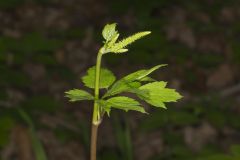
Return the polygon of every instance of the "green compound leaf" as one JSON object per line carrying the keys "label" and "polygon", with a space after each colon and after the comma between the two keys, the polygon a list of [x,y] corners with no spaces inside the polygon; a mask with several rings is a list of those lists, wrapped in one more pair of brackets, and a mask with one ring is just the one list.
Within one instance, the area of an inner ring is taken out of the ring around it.
{"label": "green compound leaf", "polygon": [[[99,88],[108,88],[116,79],[114,75],[110,70],[103,68],[101,68],[100,73],[100,77]],[[95,76],[96,68],[95,66],[88,69],[87,73],[88,74],[83,77],[82,76],[82,80],[86,87],[93,88],[95,87]]]}
{"label": "green compound leaf", "polygon": [[121,79],[113,84],[112,86],[103,97],[106,97],[118,94],[124,92],[131,92],[138,93],[140,94],[138,89],[141,85],[141,83],[137,81],[154,81],[152,78],[148,77],[147,76],[153,72],[161,67],[166,66],[166,64],[162,64],[153,67],[147,70],[140,70],[130,74]]}
{"label": "green compound leaf", "polygon": [[70,98],[70,101],[75,102],[75,101],[86,100],[93,100],[94,98],[91,94],[83,90],[75,89],[65,92],[66,96],[66,97]]}
{"label": "green compound leaf", "polygon": [[105,25],[104,30],[103,28],[102,34],[104,38],[107,42],[113,39],[114,37],[115,39],[120,35],[117,36],[118,33],[117,32],[115,29],[116,27],[116,23],[111,23],[113,24],[109,24]]}
{"label": "green compound leaf", "polygon": [[139,39],[151,33],[150,31],[143,31],[145,32],[140,32],[126,38],[114,44],[110,49],[111,52],[116,53],[122,53],[123,50],[120,49],[123,49],[130,44]]}
{"label": "green compound leaf", "polygon": [[163,103],[168,102],[175,102],[179,99],[183,97],[177,92],[173,89],[165,88],[167,83],[162,81],[158,82],[155,82],[149,83],[140,87],[139,89],[142,90],[148,91],[148,94],[150,94],[146,97],[139,95],[138,95],[140,98],[144,100],[148,103],[156,107],[159,107],[166,108],[165,104]]}
{"label": "green compound leaf", "polygon": [[102,100],[102,103],[104,103],[102,106],[106,108],[106,109],[110,111],[109,109],[114,108],[123,110],[127,111],[132,110],[137,111],[142,113],[146,113],[146,112],[143,107],[141,107],[140,103],[137,101],[131,98],[123,96],[116,96],[118,97],[114,97],[107,100],[106,101]]}

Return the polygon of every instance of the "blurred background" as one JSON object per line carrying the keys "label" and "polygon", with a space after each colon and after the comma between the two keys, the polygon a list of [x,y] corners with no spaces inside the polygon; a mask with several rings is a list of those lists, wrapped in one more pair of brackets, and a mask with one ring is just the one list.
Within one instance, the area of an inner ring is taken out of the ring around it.
{"label": "blurred background", "polygon": [[240,0],[232,0],[121,0],[117,1],[103,0],[0,0],[0,151],[0,160],[86,160],[89,156],[89,140],[92,106],[92,102],[69,103],[63,94],[66,90],[83,87],[80,77],[84,75],[86,70],[95,64],[96,52],[102,44],[101,30],[106,23],[117,22],[119,31],[123,37],[141,30],[151,30],[152,34],[146,38],[138,41],[131,46],[129,53],[116,55],[110,54],[103,57],[103,66],[111,68],[118,78],[123,76],[130,72],[160,64],[166,63],[170,66],[161,69],[154,73],[154,77],[159,80],[169,81],[168,86],[176,89],[185,97],[177,104],[168,104],[168,110],[145,107],[151,115],[143,115],[136,112],[130,112],[114,111],[110,118],[106,117],[100,128],[99,136],[98,153],[99,160],[240,160],[240,154]]}

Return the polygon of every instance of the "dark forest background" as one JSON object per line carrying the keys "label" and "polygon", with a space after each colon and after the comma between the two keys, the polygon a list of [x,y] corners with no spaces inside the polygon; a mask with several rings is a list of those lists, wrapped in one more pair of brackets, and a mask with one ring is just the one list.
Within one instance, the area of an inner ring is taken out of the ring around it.
{"label": "dark forest background", "polygon": [[112,54],[104,56],[103,66],[111,68],[117,77],[121,77],[132,71],[142,68],[148,68],[158,64],[168,63],[168,67],[161,69],[154,74],[155,79],[167,81],[169,86],[178,90],[185,97],[177,104],[168,104],[168,110],[145,107],[151,115],[144,115],[134,112],[127,113],[119,111],[114,111],[110,118],[105,117],[104,122],[100,128],[98,152],[99,160],[240,160],[240,0],[120,0],[116,1],[104,0],[0,0],[0,150],[1,160],[31,160],[42,151],[33,141],[33,137],[41,144],[49,160],[88,160],[89,144],[89,136],[92,106],[90,102],[69,103],[63,94],[66,90],[83,87],[80,77],[85,74],[86,69],[94,65],[97,51],[102,44],[101,28],[107,23],[116,22],[122,37],[143,30],[151,30],[153,34],[131,45],[129,53],[116,55]]}

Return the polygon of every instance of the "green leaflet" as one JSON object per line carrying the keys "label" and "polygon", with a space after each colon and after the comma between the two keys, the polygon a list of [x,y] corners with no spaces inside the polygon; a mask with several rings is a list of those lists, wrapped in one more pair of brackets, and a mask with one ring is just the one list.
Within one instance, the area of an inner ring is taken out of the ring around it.
{"label": "green leaflet", "polygon": [[139,39],[151,33],[150,31],[143,31],[145,32],[140,32],[126,38],[116,43],[110,48],[111,52],[116,53],[121,53],[121,51],[119,50],[123,49],[130,44]]}
{"label": "green leaflet", "polygon": [[140,90],[139,88],[141,85],[141,83],[139,82],[129,82],[124,80],[120,80],[122,81],[119,81],[113,84],[111,88],[103,97],[104,98],[118,94],[122,93],[123,92],[128,92],[137,94],[143,97],[147,97],[148,95],[148,91],[144,90]]}
{"label": "green leaflet", "polygon": [[131,92],[137,93],[137,90],[139,94],[141,93],[138,91],[138,89],[141,85],[141,83],[135,81],[149,81],[153,80],[152,78],[148,77],[147,76],[153,72],[161,67],[166,66],[166,64],[162,64],[153,67],[147,70],[140,70],[130,74],[121,79],[113,84],[112,86],[107,92],[104,96],[105,97],[106,97],[118,94],[122,92]]}
{"label": "green leaflet", "polygon": [[148,77],[145,77],[139,80],[142,82],[152,82],[156,81],[156,80],[152,78],[147,76]]}
{"label": "green leaflet", "polygon": [[70,101],[75,102],[73,101],[88,100],[93,100],[94,98],[91,94],[83,90],[76,89],[70,90],[66,92],[65,91],[66,97],[70,98]]}
{"label": "green leaflet", "polygon": [[144,97],[140,95],[138,95],[139,97],[147,102],[152,105],[158,107],[166,108],[165,104],[163,103],[168,102],[175,102],[179,99],[183,97],[177,92],[173,89],[165,88],[167,83],[162,81],[158,82],[154,82],[150,83],[144,85],[139,88],[140,90],[144,90],[148,91],[149,94],[148,97]]}
{"label": "green leaflet", "polygon": [[139,80],[139,81],[147,76],[156,70],[167,65],[168,64],[160,64],[162,65],[158,65],[151,68],[147,70],[140,70],[130,74],[124,77],[124,79],[128,81],[132,81]]}
{"label": "green leaflet", "polygon": [[113,24],[109,24],[105,25],[104,30],[103,28],[102,34],[104,38],[107,42],[111,40],[115,37],[115,39],[117,34],[118,34],[116,30],[115,31],[116,25],[116,23],[111,23]]}
{"label": "green leaflet", "polygon": [[112,86],[103,97],[104,98],[118,94],[124,92],[129,92],[140,87],[141,85],[141,83],[137,82],[130,82],[126,81],[123,79],[124,80],[120,80],[113,84]]}
{"label": "green leaflet", "polygon": [[105,109],[110,112],[110,109],[113,108],[119,109],[127,111],[132,110],[137,111],[142,113],[146,113],[146,112],[143,107],[141,107],[140,103],[137,101],[131,98],[123,96],[116,96],[118,97],[114,97],[107,100],[101,100],[101,102],[100,102]]}
{"label": "green leaflet", "polygon": [[[100,73],[100,81],[99,88],[108,88],[115,80],[116,79],[114,75],[110,70],[103,68],[101,68]],[[83,75],[82,80],[85,85],[86,86],[90,88],[94,88],[95,86],[95,76],[96,68],[95,66],[88,69],[87,73],[88,74],[84,76]]]}

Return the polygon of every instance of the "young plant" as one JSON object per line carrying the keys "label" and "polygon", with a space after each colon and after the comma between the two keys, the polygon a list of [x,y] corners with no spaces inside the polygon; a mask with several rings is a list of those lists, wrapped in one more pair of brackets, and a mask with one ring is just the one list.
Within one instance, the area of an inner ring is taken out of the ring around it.
{"label": "young plant", "polygon": [[[118,41],[119,35],[118,31],[116,29],[116,23],[111,24],[107,24],[102,31],[102,35],[105,40],[103,46],[99,50],[97,55],[96,66],[89,68],[86,75],[82,77],[82,81],[86,87],[90,88],[94,90],[94,95],[93,95],[86,91],[79,89],[75,89],[65,92],[67,97],[73,102],[83,100],[89,100],[93,101],[94,105],[93,110],[92,125],[91,138],[91,152],[90,154],[91,160],[96,160],[96,153],[97,135],[98,127],[102,121],[105,113],[109,116],[112,109],[120,109],[126,111],[132,110],[137,111],[142,113],[146,113],[145,109],[141,105],[138,101],[132,98],[124,96],[118,95],[124,92],[129,92],[135,94],[140,99],[148,103],[152,106],[163,108],[166,108],[165,103],[168,102],[175,102],[182,97],[182,96],[173,89],[166,88],[167,83],[163,81],[157,81],[149,76],[152,72],[162,67],[166,66],[166,64],[158,65],[149,69],[143,69],[132,73],[116,81],[114,74],[109,70],[105,68],[101,68],[101,60],[103,55],[112,53],[116,54],[120,54],[128,51],[127,46],[137,40],[141,38],[150,34],[150,31],[139,32],[122,40]],[[105,93],[100,98],[99,93],[99,89],[105,89]]]}

